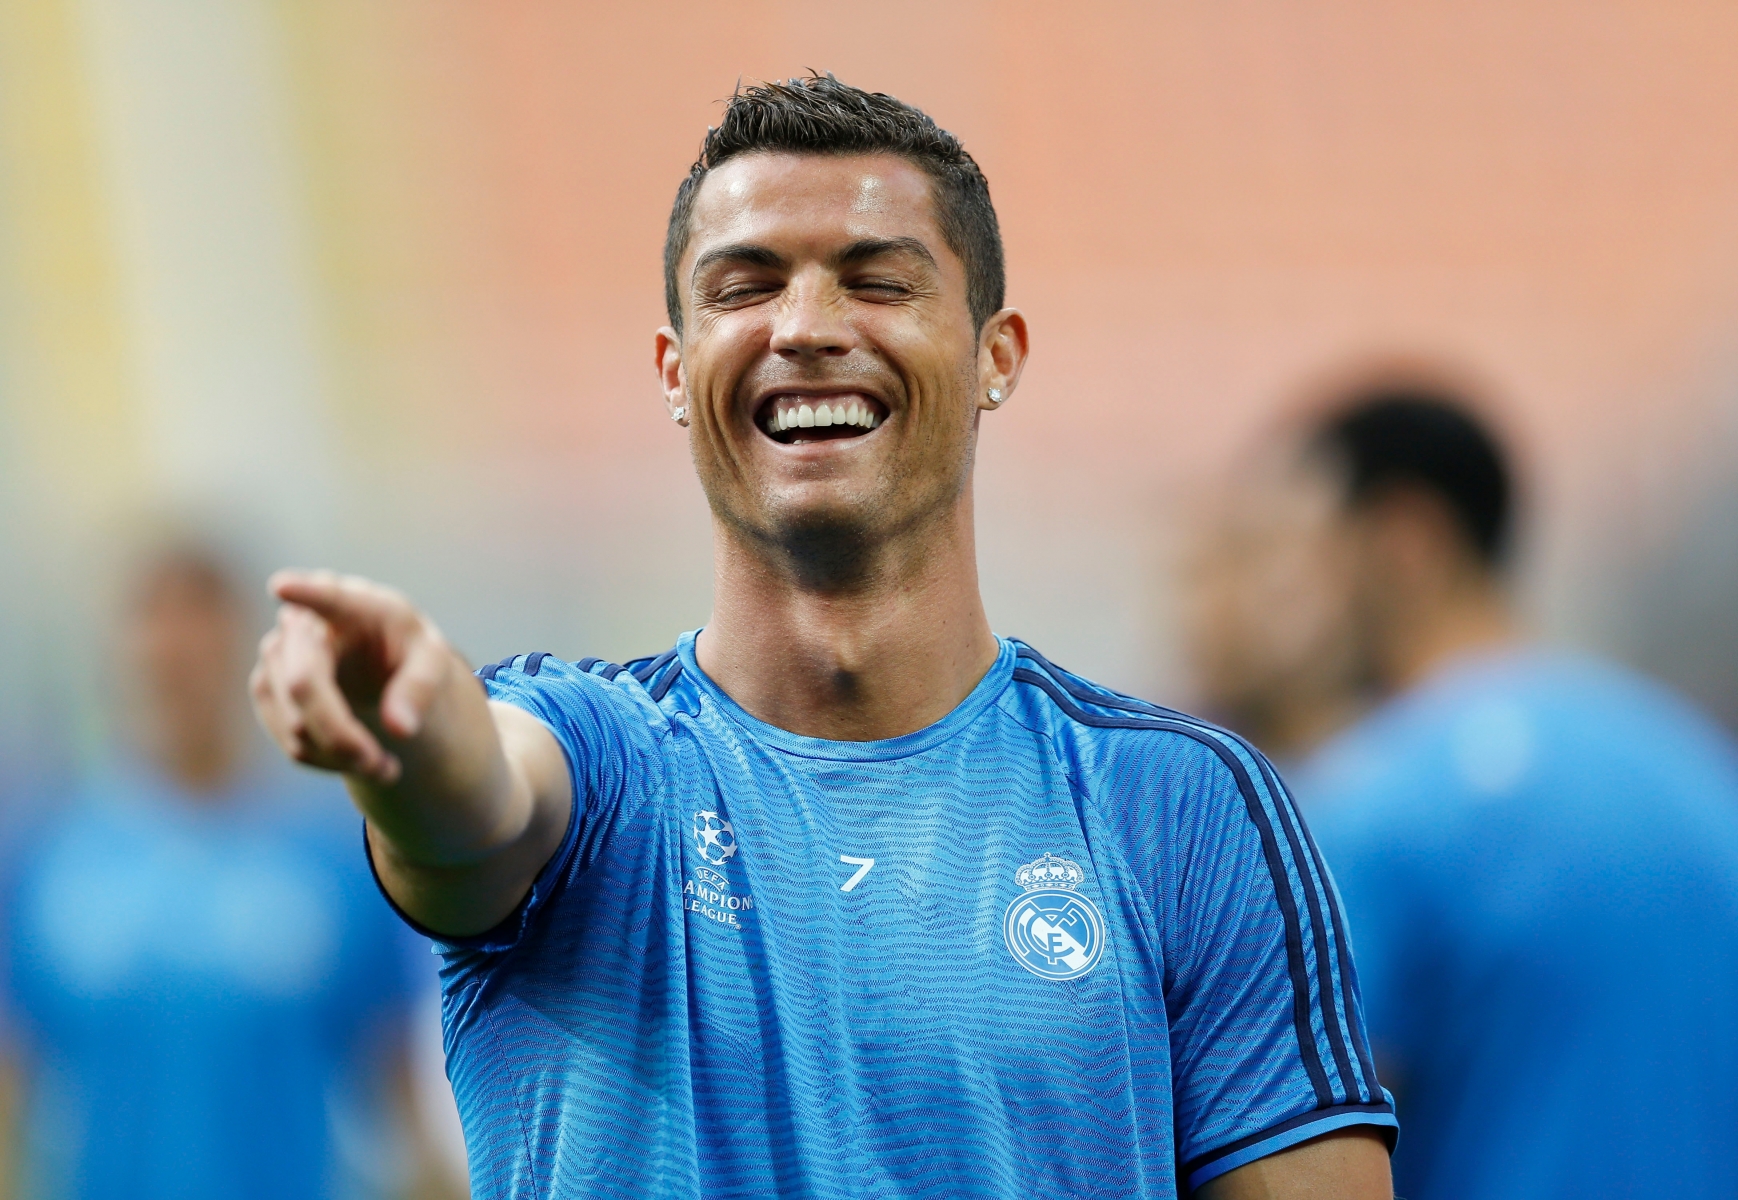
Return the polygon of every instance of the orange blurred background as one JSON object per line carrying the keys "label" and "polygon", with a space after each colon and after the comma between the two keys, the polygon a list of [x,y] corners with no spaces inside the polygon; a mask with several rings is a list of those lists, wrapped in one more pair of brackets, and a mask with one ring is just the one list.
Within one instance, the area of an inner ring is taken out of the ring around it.
{"label": "orange blurred background", "polygon": [[406,586],[478,660],[534,649],[620,658],[655,651],[707,617],[710,574],[706,509],[653,382],[650,337],[662,320],[659,254],[669,203],[705,129],[739,78],[782,77],[813,67],[918,104],[963,137],[989,176],[1008,244],[1011,301],[1030,315],[1036,353],[1018,397],[985,422],[979,474],[982,572],[993,623],[1111,685],[1185,703],[1167,612],[1166,547],[1180,503],[1319,380],[1375,360],[1412,359],[1479,379],[1530,468],[1536,519],[1526,592],[1548,632],[1629,652],[1726,704],[1738,635],[1726,613],[1738,582],[1738,339],[1738,8],[1728,3],[1503,2],[1262,4],[678,3],[650,6],[521,0],[0,0],[0,498],[4,503],[0,716],[17,748],[63,742],[74,756],[102,708],[88,629],[114,533],[138,512],[164,506],[213,512],[247,540],[261,570],[282,561],[338,565]]}

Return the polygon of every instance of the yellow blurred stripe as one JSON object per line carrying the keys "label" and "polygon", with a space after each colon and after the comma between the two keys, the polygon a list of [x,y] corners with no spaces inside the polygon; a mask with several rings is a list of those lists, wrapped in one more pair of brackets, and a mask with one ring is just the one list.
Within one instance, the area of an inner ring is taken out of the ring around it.
{"label": "yellow blurred stripe", "polygon": [[7,357],[5,374],[8,436],[21,441],[5,457],[37,476],[28,492],[48,502],[34,524],[87,528],[141,494],[143,475],[137,409],[121,312],[110,213],[98,166],[86,67],[75,0],[0,0],[0,251],[6,298],[0,314],[0,345]]}

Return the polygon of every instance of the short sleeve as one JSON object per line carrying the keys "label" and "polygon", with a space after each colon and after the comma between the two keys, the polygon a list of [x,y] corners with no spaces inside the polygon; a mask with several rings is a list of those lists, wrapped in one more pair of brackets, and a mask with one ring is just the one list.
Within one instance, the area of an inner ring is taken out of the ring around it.
{"label": "short sleeve", "polygon": [[1359,1125],[1379,1126],[1391,1143],[1397,1128],[1391,1098],[1379,1085],[1363,1024],[1357,981],[1338,893],[1304,823],[1271,765],[1240,740],[1203,726],[1195,736],[1203,752],[1178,781],[1182,784],[1167,889],[1172,920],[1166,1000],[1171,1027],[1175,1116],[1182,1176],[1191,1189],[1226,1172],[1338,1128]]}
{"label": "short sleeve", "polygon": [[[498,953],[515,947],[538,914],[575,871],[583,870],[601,851],[616,820],[629,815],[662,784],[661,745],[670,725],[631,673],[588,659],[585,664],[570,664],[545,654],[530,654],[504,660],[477,673],[490,698],[523,709],[551,730],[567,761],[572,786],[573,808],[564,838],[518,908],[491,931],[458,939],[427,930],[399,910],[408,925],[448,949]],[[605,667],[604,674],[583,667]]]}

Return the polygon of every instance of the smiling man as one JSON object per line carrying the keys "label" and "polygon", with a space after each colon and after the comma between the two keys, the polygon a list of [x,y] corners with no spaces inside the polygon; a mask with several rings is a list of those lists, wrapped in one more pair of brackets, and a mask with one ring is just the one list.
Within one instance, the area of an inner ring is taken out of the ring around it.
{"label": "smiling man", "polygon": [[292,757],[346,774],[384,892],[444,950],[448,1054],[479,1200],[510,1196],[1309,1197],[1387,1200],[1392,1108],[1370,1065],[1346,933],[1327,871],[1271,767],[1232,735],[1096,686],[990,631],[977,588],[971,482],[978,421],[1014,393],[1028,350],[1024,317],[1003,305],[1002,247],[986,181],[958,141],[914,108],[823,76],[740,90],[677,194],[664,255],[670,325],[656,335],[656,361],[672,417],[685,427],[715,521],[716,610],[665,654],[623,665],[530,653],[471,672],[430,621],[399,594],[354,578],[286,573],[273,582],[284,604],[253,679],[260,715]]}

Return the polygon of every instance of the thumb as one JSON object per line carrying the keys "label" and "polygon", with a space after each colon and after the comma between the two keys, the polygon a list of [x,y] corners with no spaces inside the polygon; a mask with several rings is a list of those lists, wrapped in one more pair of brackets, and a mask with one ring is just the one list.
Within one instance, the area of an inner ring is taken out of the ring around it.
{"label": "thumb", "polygon": [[411,738],[420,730],[431,706],[450,673],[458,663],[454,653],[437,631],[430,628],[420,633],[406,646],[403,659],[388,681],[381,695],[379,716],[386,731],[396,738]]}

